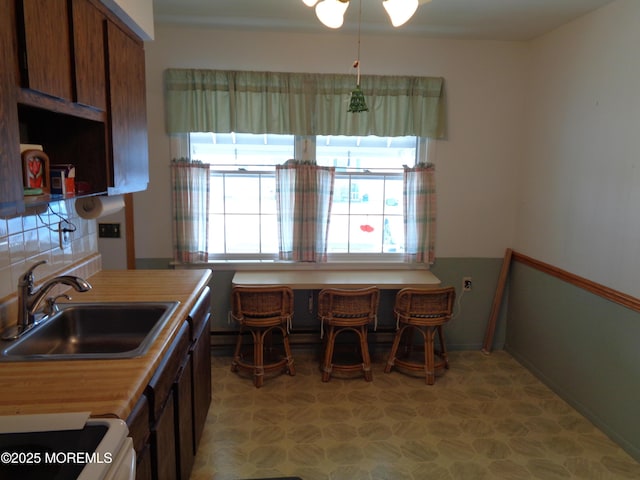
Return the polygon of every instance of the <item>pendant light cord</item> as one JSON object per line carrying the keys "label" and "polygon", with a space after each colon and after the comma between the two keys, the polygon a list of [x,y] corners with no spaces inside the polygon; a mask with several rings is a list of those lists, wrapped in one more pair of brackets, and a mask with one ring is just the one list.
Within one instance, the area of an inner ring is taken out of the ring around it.
{"label": "pendant light cord", "polygon": [[362,0],[359,0],[358,24],[358,31],[357,36],[358,34],[357,47],[357,58],[354,63],[354,67],[356,67],[357,71],[357,81],[356,83],[359,87],[360,83],[360,56],[361,34],[361,27],[362,5]]}

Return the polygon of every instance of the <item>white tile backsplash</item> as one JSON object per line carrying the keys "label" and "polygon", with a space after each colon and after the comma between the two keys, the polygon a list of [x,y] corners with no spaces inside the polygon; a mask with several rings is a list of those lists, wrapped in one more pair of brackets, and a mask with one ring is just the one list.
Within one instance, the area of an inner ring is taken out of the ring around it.
{"label": "white tile backsplash", "polygon": [[[59,271],[68,269],[70,265],[97,253],[97,229],[96,220],[89,220],[78,217],[74,205],[74,198],[50,203],[48,207],[38,208],[39,212],[29,213],[22,216],[9,219],[0,219],[0,300],[15,293],[19,276],[30,266],[37,261],[45,259],[48,263],[39,267],[36,272],[36,279],[55,274]],[[71,243],[62,250],[59,244],[59,222],[63,219],[67,220],[76,228],[71,234]]]}

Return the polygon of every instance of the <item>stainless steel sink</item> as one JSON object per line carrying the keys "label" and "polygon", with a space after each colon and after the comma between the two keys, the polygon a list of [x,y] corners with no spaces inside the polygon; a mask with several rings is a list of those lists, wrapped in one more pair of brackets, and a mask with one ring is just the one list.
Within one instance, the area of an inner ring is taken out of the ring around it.
{"label": "stainless steel sink", "polygon": [[17,340],[0,342],[0,361],[32,361],[55,360],[129,358],[140,356],[146,352],[170,317],[179,302],[136,302],[110,303],[72,304],[60,304],[60,311],[45,320]]}

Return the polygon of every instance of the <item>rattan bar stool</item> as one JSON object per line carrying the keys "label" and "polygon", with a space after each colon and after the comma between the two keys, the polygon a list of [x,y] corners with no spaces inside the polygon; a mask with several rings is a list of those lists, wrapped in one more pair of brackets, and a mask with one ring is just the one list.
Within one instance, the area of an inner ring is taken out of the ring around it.
{"label": "rattan bar stool", "polygon": [[[399,291],[396,296],[394,310],[397,321],[397,329],[384,373],[389,373],[394,366],[413,372],[419,372],[425,375],[427,385],[434,384],[436,370],[449,368],[446,346],[442,326],[451,319],[455,296],[455,289],[450,287],[435,289],[428,289],[406,288]],[[423,338],[424,350],[424,356],[420,361],[413,355],[414,331],[420,332]],[[440,351],[436,352],[434,346],[434,341],[437,333]],[[398,352],[403,335],[406,340],[401,353]]]}
{"label": "rattan bar stool", "polygon": [[[369,324],[376,321],[376,317],[379,298],[379,290],[376,286],[367,288],[351,290],[334,288],[324,289],[318,295],[318,315],[321,322],[321,328],[324,336],[325,323],[327,327],[326,337],[324,339],[324,351],[321,365],[323,382],[329,381],[333,371],[346,372],[355,372],[362,371],[366,381],[372,381],[371,363],[367,340],[367,332]],[[355,332],[358,337],[361,363],[349,364],[334,363],[334,352],[337,335],[347,331]]]}
{"label": "rattan bar stool", "polygon": [[[239,369],[252,372],[255,386],[259,388],[263,385],[265,373],[280,370],[292,376],[295,375],[294,361],[291,352],[288,335],[293,312],[293,291],[288,286],[270,286],[266,287],[233,287],[232,292],[232,316],[240,325],[231,370],[235,372]],[[245,332],[249,332],[253,339],[253,346],[252,353],[247,356],[243,353],[243,338]],[[272,335],[276,331],[281,333],[283,340],[283,348],[274,348],[272,344]],[[269,361],[265,364],[265,354]]]}

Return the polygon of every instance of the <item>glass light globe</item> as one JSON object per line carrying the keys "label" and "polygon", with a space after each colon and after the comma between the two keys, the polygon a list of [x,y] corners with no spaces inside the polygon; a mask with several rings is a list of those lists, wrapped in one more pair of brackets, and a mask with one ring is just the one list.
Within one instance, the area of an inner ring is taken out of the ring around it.
{"label": "glass light globe", "polygon": [[349,2],[343,2],[339,0],[323,0],[316,5],[315,9],[318,19],[326,26],[334,29],[342,26],[344,19],[344,15],[349,4]]}

